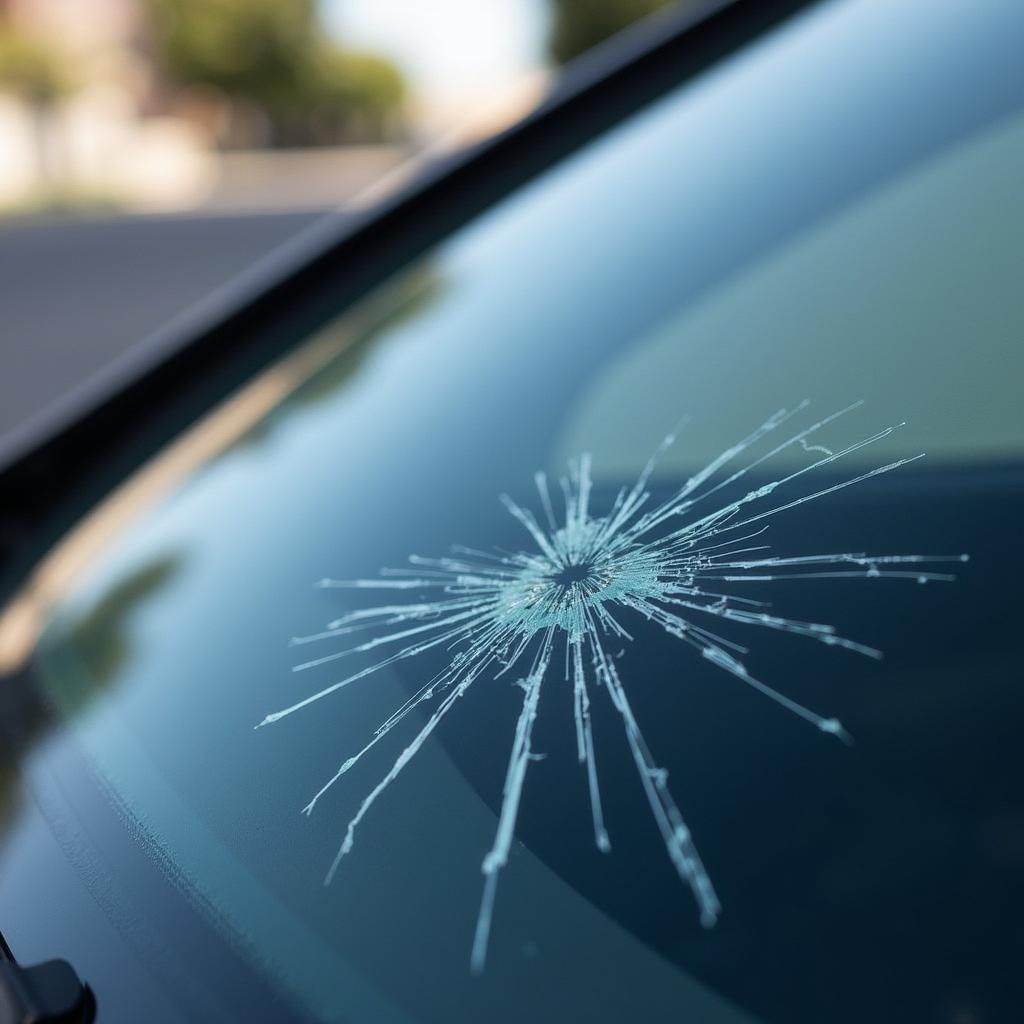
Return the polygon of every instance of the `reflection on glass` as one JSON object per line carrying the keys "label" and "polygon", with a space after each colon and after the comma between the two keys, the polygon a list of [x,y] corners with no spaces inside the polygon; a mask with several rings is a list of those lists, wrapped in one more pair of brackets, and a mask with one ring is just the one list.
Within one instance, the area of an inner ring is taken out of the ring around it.
{"label": "reflection on glass", "polygon": [[133,654],[138,651],[138,640],[132,636],[133,619],[139,608],[168,584],[182,565],[181,555],[169,555],[140,564],[124,577],[116,581],[80,617],[71,616],[66,627],[75,652],[74,664],[85,670],[60,673],[58,684],[48,691],[49,702],[38,690],[22,685],[4,687],[0,700],[0,719],[5,725],[6,736],[14,740],[0,745],[0,836],[4,835],[14,818],[18,798],[17,771],[19,750],[30,749],[56,727],[58,718],[69,719],[88,710],[90,703],[122,679]]}

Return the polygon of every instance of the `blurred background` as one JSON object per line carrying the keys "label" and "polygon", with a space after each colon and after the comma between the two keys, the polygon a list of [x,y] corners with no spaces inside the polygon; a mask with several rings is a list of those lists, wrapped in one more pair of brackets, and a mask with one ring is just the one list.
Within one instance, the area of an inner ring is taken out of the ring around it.
{"label": "blurred background", "polygon": [[0,438],[89,373],[319,216],[342,216],[365,194],[382,194],[424,153],[462,146],[510,124],[543,98],[561,65],[661,7],[700,4],[697,0],[432,0],[429,4],[408,0],[0,0]]}

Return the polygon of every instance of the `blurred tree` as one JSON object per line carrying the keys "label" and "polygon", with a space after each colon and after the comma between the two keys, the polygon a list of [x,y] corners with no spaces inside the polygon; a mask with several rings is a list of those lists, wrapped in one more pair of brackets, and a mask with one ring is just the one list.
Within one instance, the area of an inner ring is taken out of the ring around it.
{"label": "blurred tree", "polygon": [[340,141],[378,141],[396,124],[405,88],[399,70],[382,58],[342,50],[327,39],[318,20],[316,0],[147,0],[158,57],[169,80],[180,86],[206,86],[224,95],[243,119],[255,109],[265,121],[272,145],[298,145]]}
{"label": "blurred tree", "polygon": [[36,172],[44,190],[59,178],[60,160],[51,126],[57,102],[72,90],[73,82],[62,53],[41,37],[31,34],[0,17],[0,91],[8,91],[23,99],[30,114],[34,139]]}
{"label": "blurred tree", "polygon": [[397,116],[405,96],[405,84],[399,71],[390,61],[374,55],[329,48],[321,51],[317,64],[310,70],[316,79],[313,89],[315,115],[330,131],[342,137],[382,140],[395,133],[397,126]]}
{"label": "blurred tree", "polygon": [[289,104],[301,91],[305,63],[316,44],[313,0],[149,0],[156,46],[167,75],[180,84],[209,86],[232,98],[240,98],[271,109]]}
{"label": "blurred tree", "polygon": [[[551,0],[553,18],[549,44],[550,55],[559,63],[565,63],[621,31],[634,22],[673,2],[673,0]],[[700,0],[675,0],[693,6]]]}
{"label": "blurred tree", "polygon": [[44,106],[54,103],[71,89],[71,83],[62,54],[43,39],[29,34],[0,18],[0,89],[5,89],[15,93],[34,105]]}

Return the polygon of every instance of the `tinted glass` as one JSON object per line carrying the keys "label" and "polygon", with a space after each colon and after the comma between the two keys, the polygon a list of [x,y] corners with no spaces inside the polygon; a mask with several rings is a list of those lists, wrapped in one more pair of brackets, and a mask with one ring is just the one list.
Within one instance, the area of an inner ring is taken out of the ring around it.
{"label": "tinted glass", "polygon": [[[65,725],[31,756],[73,776],[69,793],[117,808],[117,826],[91,840],[121,873],[122,846],[142,850],[175,881],[164,903],[127,877],[110,910],[158,922],[181,913],[206,921],[269,992],[268,1014],[355,1021],[1011,1021],[1019,1016],[1024,812],[1018,653],[1024,296],[1022,7],[1012,2],[934,2],[826,4],[628,121],[406,268],[159,456],[79,534],[74,581],[51,606],[33,665],[49,711]],[[630,540],[622,574],[574,564],[560,581],[514,508],[531,509],[548,544],[591,544],[627,502],[652,453],[675,431],[647,481],[644,512],[669,502],[664,525]],[[702,608],[672,606],[663,570],[655,599],[641,544],[724,508],[677,561],[673,586]],[[537,586],[600,589],[609,615],[578,641],[564,604],[537,611]],[[533,474],[549,474],[556,522],[566,521],[557,477],[583,452],[568,492],[592,491],[573,532],[549,527]],[[734,456],[703,487],[727,483],[689,511],[687,480],[783,408],[794,414]],[[504,856],[483,971],[470,971],[489,850]],[[434,638],[440,599],[453,628],[480,614],[505,630],[452,636],[382,666],[391,652]],[[661,790],[666,778],[717,895],[712,899],[673,818]],[[304,818],[299,811],[384,722],[387,730]],[[386,783],[325,889],[348,823],[383,779]],[[375,671],[257,730],[265,717],[375,665]],[[434,732],[420,733],[464,680],[467,651],[481,669]],[[161,939],[184,975],[203,976],[196,951],[176,947],[170,926]],[[871,651],[839,645],[823,629],[754,620],[762,614],[827,625]],[[373,579],[392,566],[391,589],[315,585],[320,579]],[[510,843],[501,840],[520,768],[527,773]],[[595,840],[592,766],[612,849]],[[294,672],[294,667],[397,632],[403,636]],[[443,684],[391,727],[390,717],[436,678]],[[903,460],[916,460],[807,501],[798,500]],[[897,564],[856,554],[951,556]],[[577,664],[588,685],[590,720],[580,714]],[[836,555],[806,567],[765,558]],[[289,647],[332,623],[333,637]],[[386,606],[373,629],[359,611]]]}

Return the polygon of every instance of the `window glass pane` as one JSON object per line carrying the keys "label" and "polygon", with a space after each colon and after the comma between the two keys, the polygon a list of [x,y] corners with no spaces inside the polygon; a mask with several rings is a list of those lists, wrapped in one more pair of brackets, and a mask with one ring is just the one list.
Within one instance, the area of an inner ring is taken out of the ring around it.
{"label": "window glass pane", "polygon": [[[1007,955],[1020,931],[1020,770],[1014,578],[1020,497],[1024,220],[1018,194],[1024,148],[1017,4],[938,5],[827,4],[602,138],[386,283],[156,459],[92,525],[103,549],[54,611],[36,661],[47,692],[144,842],[169,863],[289,998],[325,1020],[576,1020],[831,1021],[1008,1019],[1015,997]],[[886,659],[729,617],[690,617],[719,638],[692,643],[625,604],[603,639],[655,764],[664,769],[724,909],[707,930],[660,834],[628,721],[587,654],[595,749],[611,853],[597,849],[586,770],[578,761],[571,636],[563,629],[544,677],[526,782],[508,865],[501,873],[485,973],[468,970],[487,853],[493,843],[530,664],[543,640],[506,676],[490,665],[369,812],[329,889],[322,886],[350,820],[438,705],[420,704],[301,817],[302,805],[459,651],[438,643],[257,730],[264,717],[382,660],[394,647],[371,648],[293,674],[293,666],[351,648],[350,634],[290,649],[287,642],[371,606],[430,599],[427,583],[391,591],[313,586],[321,578],[359,579],[464,545],[486,551],[536,551],[536,542],[497,499],[504,493],[545,519],[533,474],[560,475],[570,457],[592,454],[591,515],[607,518],[670,430],[679,431],[649,480],[649,508],[671,499],[697,471],[784,407],[797,414],[728,464],[718,481],[808,427],[863,400],[864,404],[766,459],[702,506],[702,514],[806,468],[736,521],[903,459],[924,458],[750,525],[779,557],[826,553],[971,554],[971,562],[926,567],[958,578],[922,587],[912,579],[716,580],[748,610],[830,625]],[[725,654],[821,720],[795,713],[726,670]],[[857,739],[850,747],[825,734],[834,715]],[[834,462],[833,452],[882,432]]]}

